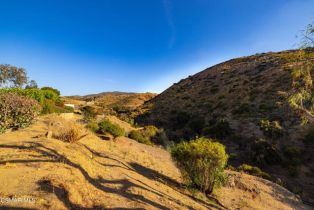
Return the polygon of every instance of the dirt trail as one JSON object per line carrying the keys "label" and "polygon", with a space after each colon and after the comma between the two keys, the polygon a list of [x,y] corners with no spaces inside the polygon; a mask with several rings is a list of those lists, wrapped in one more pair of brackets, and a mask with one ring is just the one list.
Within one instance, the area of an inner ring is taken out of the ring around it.
{"label": "dirt trail", "polygon": [[[71,144],[54,139],[48,139],[42,136],[47,130],[45,122],[46,118],[40,118],[35,124],[26,129],[15,132],[0,135],[0,208],[12,209],[16,208],[49,209],[222,209],[218,204],[199,195],[195,198],[186,190],[182,187],[180,174],[171,160],[169,153],[162,149],[141,144],[124,137],[118,138],[115,142],[101,140],[91,133],[77,143]],[[300,209],[304,208],[298,199],[292,194],[273,184],[251,176],[230,172],[234,183],[217,191],[216,195],[219,200],[230,209],[248,209],[252,208],[261,209]],[[14,198],[25,199],[18,202],[11,202]],[[246,182],[248,186],[241,186],[241,182]],[[255,198],[247,197],[257,194]],[[259,194],[251,189],[259,190]]]}

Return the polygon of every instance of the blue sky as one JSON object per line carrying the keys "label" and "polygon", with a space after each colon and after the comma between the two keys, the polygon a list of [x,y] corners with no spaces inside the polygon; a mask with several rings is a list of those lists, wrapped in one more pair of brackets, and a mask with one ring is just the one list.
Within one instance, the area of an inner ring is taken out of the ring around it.
{"label": "blue sky", "polygon": [[181,79],[194,74],[210,66],[232,58],[261,52],[278,51],[297,47],[298,40],[296,36],[309,23],[314,20],[314,0],[98,0],[37,0],[0,0],[0,62],[26,68],[30,77],[36,80],[40,86],[50,86],[60,89],[63,95],[67,95],[95,93],[106,91],[161,92]]}

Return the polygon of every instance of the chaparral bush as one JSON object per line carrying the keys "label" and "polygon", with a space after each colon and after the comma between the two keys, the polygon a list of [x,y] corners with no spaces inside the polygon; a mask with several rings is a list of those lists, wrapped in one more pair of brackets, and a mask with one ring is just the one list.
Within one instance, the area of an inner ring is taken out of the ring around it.
{"label": "chaparral bush", "polygon": [[163,131],[152,125],[148,125],[150,126],[146,126],[142,129],[136,130],[134,130],[130,132],[128,137],[137,141],[140,143],[146,144],[149,145],[153,145],[153,143],[162,143],[162,139],[161,141],[162,136],[161,136]]}
{"label": "chaparral bush", "polygon": [[95,119],[97,115],[96,109],[94,107],[90,106],[85,106],[81,108],[81,110],[84,116],[84,119],[88,121]]}
{"label": "chaparral bush", "polygon": [[72,143],[76,142],[83,138],[83,137],[87,135],[87,131],[84,126],[84,125],[77,122],[73,120],[69,120],[65,119],[60,116],[53,114],[54,115],[50,115],[47,121],[48,125],[48,129],[52,132],[52,136],[53,138],[61,140],[65,142]]}
{"label": "chaparral bush", "polygon": [[125,133],[124,129],[117,125],[110,122],[110,121],[106,119],[102,121],[99,124],[99,128],[98,132],[103,133],[103,134],[108,133],[114,136],[114,137],[123,136],[125,135]]}
{"label": "chaparral bush", "polygon": [[260,123],[260,129],[263,131],[264,135],[268,137],[273,139],[280,138],[283,134],[283,129],[280,125],[278,121],[261,120]]}
{"label": "chaparral bush", "polygon": [[268,173],[264,172],[259,168],[255,166],[252,166],[247,164],[243,164],[237,168],[239,169],[237,170],[242,171],[251,175],[261,177],[265,179],[271,180],[271,176]]}
{"label": "chaparral bush", "polygon": [[224,173],[224,169],[227,163],[228,157],[225,151],[225,147],[221,144],[210,139],[204,138],[199,138],[188,142],[183,142],[176,145],[171,148],[171,154],[178,166],[181,171],[184,178],[187,183],[199,189],[203,192],[207,194],[211,194],[213,192],[214,188],[220,186],[224,182],[226,177]]}
{"label": "chaparral bush", "polygon": [[33,99],[22,96],[12,93],[0,93],[0,129],[2,132],[6,129],[12,128],[13,129],[23,128],[28,126],[40,112],[40,107],[38,103],[34,100]]}
{"label": "chaparral bush", "polygon": [[52,91],[50,90],[32,89],[13,88],[1,88],[0,91],[0,93],[13,93],[31,98],[37,101],[42,105],[45,103],[45,100],[50,100],[55,101],[59,100],[59,96]]}

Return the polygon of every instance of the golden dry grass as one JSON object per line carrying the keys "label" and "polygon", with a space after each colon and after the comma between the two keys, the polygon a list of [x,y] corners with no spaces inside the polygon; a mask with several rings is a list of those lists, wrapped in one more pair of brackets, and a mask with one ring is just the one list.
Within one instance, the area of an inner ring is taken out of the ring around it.
{"label": "golden dry grass", "polygon": [[[6,134],[0,136],[0,180],[6,180],[0,186],[0,197],[29,197],[34,198],[34,202],[30,203],[0,203],[0,209],[19,209],[23,208],[30,209],[94,209],[224,209],[216,203],[198,195],[195,199],[183,186],[180,173],[173,163],[169,154],[166,150],[141,144],[124,137],[118,137],[116,141],[103,141],[91,134],[84,138],[76,144],[70,144],[50,138],[43,137],[33,138],[44,133],[48,130],[47,123],[42,123],[46,120],[42,118],[29,128]],[[301,202],[291,193],[272,183],[258,178],[232,171],[234,177],[233,182],[217,191],[214,196],[225,206],[229,209],[291,209],[305,209]],[[58,118],[52,121],[62,121]],[[50,116],[45,122],[49,122]]]}
{"label": "golden dry grass", "polygon": [[77,141],[87,135],[87,131],[84,125],[80,123],[73,119],[66,119],[63,117],[59,115],[52,115],[47,119],[48,131],[48,132],[52,132],[52,137],[63,141],[66,142],[72,143]]}

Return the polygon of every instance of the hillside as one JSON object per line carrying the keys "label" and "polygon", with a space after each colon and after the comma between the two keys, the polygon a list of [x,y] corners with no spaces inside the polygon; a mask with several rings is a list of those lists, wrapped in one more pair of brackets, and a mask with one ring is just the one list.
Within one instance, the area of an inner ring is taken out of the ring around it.
{"label": "hillside", "polygon": [[[215,192],[213,199],[207,199],[202,195],[196,192],[192,193],[185,188],[179,172],[173,163],[168,152],[160,148],[143,145],[122,136],[114,141],[104,141],[98,138],[93,134],[89,134],[76,143],[66,143],[56,139],[48,138],[43,135],[48,131],[47,122],[50,116],[39,117],[37,122],[28,128],[13,132],[0,135],[0,180],[6,180],[0,186],[0,209],[147,209],[224,209],[223,205],[229,209],[308,209],[296,196],[278,185],[262,179],[241,173],[227,171],[229,178],[228,184]],[[20,202],[6,202],[10,199],[20,199]]]}
{"label": "hillside", "polygon": [[104,108],[115,108],[117,107],[124,108],[132,110],[142,105],[144,102],[149,100],[156,96],[158,94],[150,93],[135,93],[121,92],[115,91],[117,92],[105,92],[97,94],[92,94],[84,96],[75,96],[65,97],[69,100],[73,99],[72,100],[89,102],[94,105]]}
{"label": "hillside", "polygon": [[[234,59],[214,66],[180,81],[169,88],[162,93],[146,103],[138,109],[136,121],[143,125],[152,124],[164,128],[170,139],[175,141],[188,140],[197,136],[205,136],[217,139],[227,146],[228,153],[232,154],[230,162],[234,167],[244,163],[256,165],[272,175],[275,180],[282,182],[289,189],[300,194],[304,200],[314,202],[314,163],[313,159],[314,145],[313,135],[308,135],[314,126],[310,124],[304,125],[301,117],[289,106],[288,99],[292,92],[294,83],[292,76],[295,69],[300,68],[306,63],[314,61],[314,54],[312,50],[305,51],[294,50],[276,53],[266,53]],[[310,76],[314,76],[313,69]]]}

